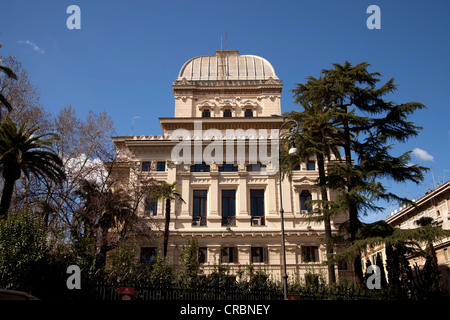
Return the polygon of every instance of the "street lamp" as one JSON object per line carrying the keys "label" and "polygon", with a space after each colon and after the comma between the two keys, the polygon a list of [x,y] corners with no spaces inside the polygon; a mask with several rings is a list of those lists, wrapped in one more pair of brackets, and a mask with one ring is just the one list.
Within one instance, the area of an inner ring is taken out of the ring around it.
{"label": "street lamp", "polygon": [[[286,267],[286,255],[285,244],[284,221],[284,211],[282,201],[282,184],[281,161],[281,155],[280,140],[282,137],[289,137],[291,145],[289,151],[289,155],[294,155],[297,153],[297,149],[295,146],[295,133],[298,129],[298,122],[294,120],[290,120],[283,123],[279,130],[278,142],[279,162],[279,183],[280,205],[281,231],[282,239],[283,273],[283,278],[284,300],[288,300],[287,289],[287,279],[288,277]],[[295,126],[290,127],[288,132],[281,134],[281,131],[286,124],[294,122]]]}

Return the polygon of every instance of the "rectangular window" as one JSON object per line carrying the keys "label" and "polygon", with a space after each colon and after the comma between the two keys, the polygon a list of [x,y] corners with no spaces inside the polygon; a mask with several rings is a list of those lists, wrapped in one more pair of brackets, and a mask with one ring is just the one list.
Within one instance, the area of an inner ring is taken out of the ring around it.
{"label": "rectangular window", "polygon": [[319,262],[318,247],[316,246],[303,246],[302,249],[302,259],[304,263],[317,262]]}
{"label": "rectangular window", "polygon": [[159,171],[165,171],[165,168],[166,164],[163,160],[162,162],[157,162],[157,166],[156,170]]}
{"label": "rectangular window", "polygon": [[307,161],[306,168],[308,170],[315,170],[315,161],[309,161],[308,163]]}
{"label": "rectangular window", "polygon": [[450,256],[448,248],[444,249],[444,251],[446,262],[449,262],[450,260]]}
{"label": "rectangular window", "polygon": [[237,172],[239,167],[233,164],[226,164],[226,163],[224,164],[219,166],[218,169],[219,172]]}
{"label": "rectangular window", "polygon": [[264,190],[262,189],[253,189],[255,190],[250,190],[250,201],[251,221],[251,225],[255,226],[260,225],[265,225],[264,216]]}
{"label": "rectangular window", "polygon": [[262,163],[257,163],[255,164],[249,164],[247,167],[247,171],[252,172],[266,172],[266,166],[261,164]]}
{"label": "rectangular window", "polygon": [[251,261],[254,263],[267,263],[268,261],[268,251],[266,247],[252,247],[251,250]]}
{"label": "rectangular window", "polygon": [[251,109],[246,109],[245,112],[245,117],[253,117],[253,110]]}
{"label": "rectangular window", "polygon": [[143,247],[141,248],[140,257],[140,262],[143,263],[151,264],[154,262],[155,262],[157,255],[157,248],[155,247]]}
{"label": "rectangular window", "polygon": [[150,171],[151,166],[151,162],[142,162],[142,171],[148,172],[149,171]]}
{"label": "rectangular window", "polygon": [[195,164],[190,167],[190,172],[210,172],[210,166],[204,162],[200,164]]}
{"label": "rectangular window", "polygon": [[207,261],[207,248],[205,247],[199,247],[198,257],[199,261],[199,263],[206,263]]}
{"label": "rectangular window", "polygon": [[157,214],[157,201],[149,197],[148,196],[145,200],[145,213],[151,216],[156,216]]}
{"label": "rectangular window", "polygon": [[300,203],[301,213],[306,213],[306,212],[310,213],[312,210],[312,206],[310,202],[307,202],[312,200],[312,196],[310,192],[306,190],[303,190],[300,194]]}
{"label": "rectangular window", "polygon": [[235,247],[223,247],[221,251],[221,262],[224,263],[234,263],[238,262],[237,252],[237,248]]}
{"label": "rectangular window", "polygon": [[235,210],[236,210],[235,206],[236,196],[235,198],[236,190],[222,190],[222,226],[234,226],[235,224]]}
{"label": "rectangular window", "polygon": [[207,197],[207,190],[194,190],[193,193],[193,221],[192,225],[195,226],[205,226],[206,224],[206,219]]}

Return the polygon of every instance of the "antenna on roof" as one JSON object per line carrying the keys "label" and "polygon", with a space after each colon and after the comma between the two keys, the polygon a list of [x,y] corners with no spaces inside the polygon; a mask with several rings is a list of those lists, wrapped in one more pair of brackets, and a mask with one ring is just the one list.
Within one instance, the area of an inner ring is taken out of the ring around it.
{"label": "antenna on roof", "polygon": [[140,118],[140,116],[134,116],[132,122],[130,136],[134,135],[132,134],[133,130],[134,124],[135,119]]}
{"label": "antenna on roof", "polygon": [[228,46],[227,35],[227,29],[226,31],[226,50],[228,50]]}

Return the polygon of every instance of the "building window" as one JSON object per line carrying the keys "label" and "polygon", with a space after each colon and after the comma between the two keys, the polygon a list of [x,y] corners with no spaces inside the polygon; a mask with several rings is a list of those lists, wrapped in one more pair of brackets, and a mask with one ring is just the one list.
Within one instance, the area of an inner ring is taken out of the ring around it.
{"label": "building window", "polygon": [[205,247],[199,247],[198,255],[198,259],[199,263],[206,263],[207,261],[207,248]]}
{"label": "building window", "polygon": [[315,170],[315,161],[308,161],[306,165],[306,169],[309,170]]}
{"label": "building window", "polygon": [[448,248],[445,248],[444,251],[445,258],[446,262],[449,262],[450,260],[450,254]]}
{"label": "building window", "polygon": [[265,225],[264,216],[264,190],[260,189],[256,189],[254,190],[250,190],[250,199],[251,221],[251,225],[254,226],[258,226]]}
{"label": "building window", "polygon": [[259,163],[253,164],[251,164],[247,165],[247,171],[252,172],[266,172],[266,166],[258,162]]}
{"label": "building window", "polygon": [[141,248],[140,257],[140,262],[142,263],[151,264],[154,262],[155,262],[157,255],[157,248],[155,247],[143,247]]}
{"label": "building window", "polygon": [[156,216],[157,214],[157,201],[153,199],[150,197],[146,197],[145,202],[145,213],[149,216]]}
{"label": "building window", "polygon": [[150,171],[151,166],[151,162],[142,162],[142,171],[148,171],[146,172]]}
{"label": "building window", "polygon": [[234,226],[235,224],[235,195],[236,191],[234,190],[222,190],[222,226]]}
{"label": "building window", "polygon": [[192,225],[195,226],[206,226],[206,219],[207,197],[207,190],[194,190],[193,193],[193,220]]}
{"label": "building window", "polygon": [[303,190],[300,194],[300,201],[301,213],[309,213],[312,211],[312,207],[311,203],[307,202],[312,200],[312,197],[310,192],[306,190]]}
{"label": "building window", "polygon": [[207,166],[205,162],[200,163],[202,164],[195,164],[190,167],[190,172],[210,172],[210,167],[208,164]]}
{"label": "building window", "polygon": [[165,171],[166,164],[163,160],[162,162],[157,162],[156,172],[157,171]]}
{"label": "building window", "polygon": [[263,247],[252,247],[251,250],[251,262],[256,263],[267,263],[268,261],[268,252],[267,248]]}
{"label": "building window", "polygon": [[305,263],[315,262],[319,262],[318,246],[303,246],[302,249],[302,261]]}
{"label": "building window", "polygon": [[237,248],[235,247],[223,247],[221,251],[221,262],[224,263],[237,263],[238,261],[238,255]]}
{"label": "building window", "polygon": [[232,117],[232,113],[231,109],[225,109],[223,115],[223,117]]}
{"label": "building window", "polygon": [[209,109],[206,109],[202,111],[202,117],[205,118],[209,118],[211,116],[210,111]]}
{"label": "building window", "polygon": [[253,110],[251,109],[246,109],[245,112],[244,116],[247,117],[253,117]]}
{"label": "building window", "polygon": [[224,164],[219,166],[218,169],[219,172],[237,172],[239,167],[233,164],[226,164],[226,163]]}

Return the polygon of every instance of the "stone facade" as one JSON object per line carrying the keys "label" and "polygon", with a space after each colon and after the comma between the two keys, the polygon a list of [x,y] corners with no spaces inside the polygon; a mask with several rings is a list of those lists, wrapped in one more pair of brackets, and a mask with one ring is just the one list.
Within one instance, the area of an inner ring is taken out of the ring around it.
{"label": "stone facade", "polygon": [[[208,273],[219,263],[229,266],[233,273],[251,264],[272,274],[275,279],[281,279],[282,267],[280,205],[278,170],[278,131],[284,122],[281,116],[281,99],[282,84],[270,63],[261,57],[239,54],[238,50],[218,50],[214,56],[195,57],[185,63],[173,85],[175,104],[175,117],[160,118],[163,136],[122,136],[113,138],[118,154],[116,170],[127,183],[148,177],[171,183],[175,181],[185,203],[173,202],[172,206],[168,258],[174,264],[179,263],[180,252],[187,239],[197,237],[200,249],[199,257],[204,272]],[[327,268],[322,264],[326,259],[323,224],[310,222],[307,217],[305,201],[317,199],[321,195],[315,185],[318,174],[314,158],[307,163],[303,163],[281,181],[286,241],[287,271],[290,278],[302,278],[305,272],[315,272],[327,279]],[[162,201],[155,202],[150,199],[141,203],[140,216],[154,226],[159,225],[161,230],[164,223],[164,209]],[[162,241],[161,231],[157,237],[143,237],[136,240],[143,261],[151,260]],[[335,233],[339,224],[348,218],[344,214],[332,220],[332,228]],[[336,268],[337,278],[351,275],[351,271],[343,268]],[[328,198],[333,199],[334,195],[330,193]]]}
{"label": "stone facade", "polygon": [[[396,228],[405,229],[417,228],[415,221],[423,217],[428,217],[433,218],[437,225],[445,230],[450,230],[450,181],[447,181],[433,190],[429,190],[423,197],[415,200],[416,206],[405,206],[393,212],[390,217],[386,219],[387,223]],[[433,244],[435,248],[438,266],[441,272],[443,283],[450,289],[450,237],[439,242]],[[423,258],[410,256],[409,259],[412,266],[416,264],[420,267],[424,265],[425,261]]]}

